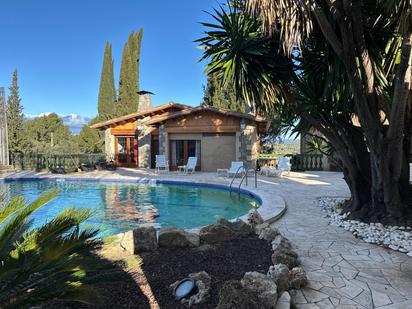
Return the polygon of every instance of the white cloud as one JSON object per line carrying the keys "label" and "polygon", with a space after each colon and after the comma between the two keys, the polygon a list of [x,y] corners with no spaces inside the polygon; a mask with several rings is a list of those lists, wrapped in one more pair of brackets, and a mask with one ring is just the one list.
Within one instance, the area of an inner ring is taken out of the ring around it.
{"label": "white cloud", "polygon": [[[67,115],[62,115],[58,114],[58,116],[62,119],[64,124],[67,125],[74,134],[79,134],[81,130],[82,127],[90,121],[93,117],[85,116],[78,115],[73,113],[71,113]],[[52,114],[52,112],[43,112],[37,115],[30,114],[24,115],[26,121],[27,120],[31,120],[39,117],[46,116]]]}

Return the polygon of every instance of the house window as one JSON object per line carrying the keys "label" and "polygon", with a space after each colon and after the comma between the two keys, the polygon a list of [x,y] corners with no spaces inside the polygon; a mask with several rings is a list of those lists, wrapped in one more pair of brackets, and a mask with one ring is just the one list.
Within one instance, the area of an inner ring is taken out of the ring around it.
{"label": "house window", "polygon": [[201,148],[201,140],[171,140],[170,143],[170,167],[173,169],[177,169],[178,166],[186,165],[189,157],[197,157],[197,169],[200,169],[201,164],[200,160]]}

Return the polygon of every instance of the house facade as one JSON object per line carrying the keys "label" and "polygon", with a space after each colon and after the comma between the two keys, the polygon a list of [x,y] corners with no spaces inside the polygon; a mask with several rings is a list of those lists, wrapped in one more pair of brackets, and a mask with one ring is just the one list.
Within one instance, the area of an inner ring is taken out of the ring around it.
{"label": "house facade", "polygon": [[193,107],[171,102],[160,106],[95,124],[91,128],[105,131],[105,151],[109,159],[113,159],[118,167],[128,167],[155,168],[155,154],[164,154],[168,158],[170,170],[176,170],[179,165],[186,165],[188,157],[196,156],[198,158],[197,167],[198,171],[215,171],[219,168],[228,168],[232,161],[246,161],[250,167],[254,166],[260,145],[259,136],[267,132],[270,122],[259,116],[206,106]]}

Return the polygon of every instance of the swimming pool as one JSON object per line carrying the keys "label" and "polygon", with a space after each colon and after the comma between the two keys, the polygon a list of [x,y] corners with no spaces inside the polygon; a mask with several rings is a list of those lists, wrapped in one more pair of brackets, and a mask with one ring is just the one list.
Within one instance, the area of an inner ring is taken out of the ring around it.
{"label": "swimming pool", "polygon": [[24,196],[28,201],[32,201],[47,189],[58,188],[61,192],[58,198],[37,211],[32,216],[35,225],[40,225],[48,221],[66,207],[85,207],[93,210],[94,216],[86,222],[100,228],[102,236],[114,234],[131,229],[143,223],[151,223],[158,227],[168,227],[191,228],[206,225],[214,222],[219,218],[233,219],[245,214],[252,208],[258,207],[260,203],[257,197],[246,194],[230,194],[224,186],[170,182],[151,184],[145,184],[110,182],[84,181],[73,181],[28,180],[24,181],[10,181],[0,182],[0,191],[12,196],[19,194]]}

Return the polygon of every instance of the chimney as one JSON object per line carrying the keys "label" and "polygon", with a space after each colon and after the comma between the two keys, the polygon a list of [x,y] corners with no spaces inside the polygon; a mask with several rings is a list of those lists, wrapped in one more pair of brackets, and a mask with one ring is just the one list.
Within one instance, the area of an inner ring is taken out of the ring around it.
{"label": "chimney", "polygon": [[140,112],[148,110],[153,108],[152,103],[152,94],[150,93],[142,93],[144,94],[139,94],[139,101],[138,112]]}

